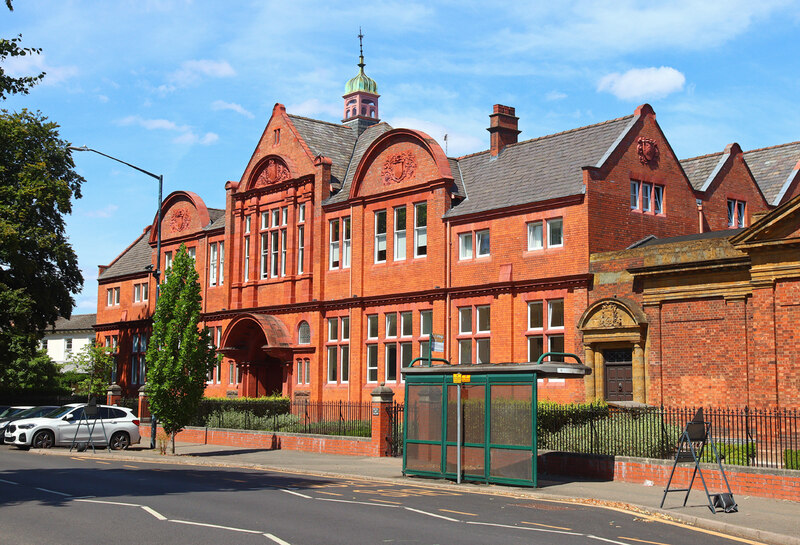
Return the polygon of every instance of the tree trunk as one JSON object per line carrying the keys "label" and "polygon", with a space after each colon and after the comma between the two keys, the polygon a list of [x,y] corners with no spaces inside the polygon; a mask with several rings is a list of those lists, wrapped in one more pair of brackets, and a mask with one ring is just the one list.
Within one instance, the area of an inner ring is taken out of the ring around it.
{"label": "tree trunk", "polygon": [[172,442],[172,453],[174,456],[175,452],[175,432],[173,432],[171,436]]}

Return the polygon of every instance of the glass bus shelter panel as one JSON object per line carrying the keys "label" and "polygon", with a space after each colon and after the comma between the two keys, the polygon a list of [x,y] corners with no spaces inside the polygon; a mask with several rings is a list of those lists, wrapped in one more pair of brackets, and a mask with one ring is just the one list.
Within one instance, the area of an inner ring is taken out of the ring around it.
{"label": "glass bus shelter panel", "polygon": [[533,481],[534,464],[533,439],[533,388],[531,384],[491,384],[491,393],[490,413],[490,477],[520,481]]}
{"label": "glass bus shelter panel", "polygon": [[406,469],[414,471],[441,473],[441,444],[430,444],[408,443],[405,446]]}
{"label": "glass bus shelter panel", "polygon": [[492,384],[491,388],[490,419],[491,424],[490,441],[492,445],[509,445],[532,448],[532,431],[532,389],[531,385]]}
{"label": "glass bus shelter panel", "polygon": [[[462,388],[461,396],[462,410],[462,438],[463,444],[470,444],[483,445],[485,441],[485,425],[486,421],[485,406],[485,397],[486,387],[481,384],[464,384]],[[447,442],[455,443],[457,439],[457,385],[448,385],[447,390]]]}
{"label": "glass bus shelter panel", "polygon": [[[462,446],[462,467],[462,474],[465,478],[474,477],[484,481],[486,477],[486,452],[485,447],[482,445],[478,447]],[[455,475],[457,472],[457,446],[449,444],[447,445],[446,473]]]}
{"label": "glass bus shelter panel", "polygon": [[442,438],[442,384],[408,384],[405,405],[406,414],[405,419],[407,440],[416,441],[434,441],[441,444]]}

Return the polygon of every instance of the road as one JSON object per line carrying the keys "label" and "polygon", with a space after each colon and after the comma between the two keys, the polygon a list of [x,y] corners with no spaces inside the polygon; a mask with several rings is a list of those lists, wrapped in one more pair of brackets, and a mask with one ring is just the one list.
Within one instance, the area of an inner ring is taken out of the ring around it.
{"label": "road", "polygon": [[43,456],[0,445],[0,543],[31,544],[125,543],[152,544],[270,544],[287,545],[386,543],[457,544],[575,544],[678,545],[702,541],[706,545],[739,543],[713,532],[657,521],[647,516],[584,505],[509,496],[492,495],[466,490],[462,492],[421,484],[398,484],[361,480],[347,480],[247,468],[192,466],[155,462],[108,461],[82,456]]}

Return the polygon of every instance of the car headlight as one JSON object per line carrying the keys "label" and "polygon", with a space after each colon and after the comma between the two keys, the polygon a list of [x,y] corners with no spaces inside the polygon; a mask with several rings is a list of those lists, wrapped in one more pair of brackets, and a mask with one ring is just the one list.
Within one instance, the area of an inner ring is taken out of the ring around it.
{"label": "car headlight", "polygon": [[30,424],[23,424],[16,427],[19,429],[30,429],[34,427],[34,424],[28,423]]}

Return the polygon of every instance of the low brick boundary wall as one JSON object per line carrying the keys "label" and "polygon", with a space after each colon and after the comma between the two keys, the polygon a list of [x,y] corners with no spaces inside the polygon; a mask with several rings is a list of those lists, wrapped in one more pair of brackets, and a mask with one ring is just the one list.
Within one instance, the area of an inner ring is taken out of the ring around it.
{"label": "low brick boundary wall", "polygon": [[[539,454],[538,467],[540,473],[555,475],[634,483],[652,482],[654,486],[665,489],[674,461],[668,460],[606,456],[556,452],[545,452]],[[735,494],[790,500],[800,502],[800,471],[765,468],[755,468],[722,464],[732,491]],[[717,464],[704,464],[700,466],[710,493],[727,491]],[[692,464],[680,463],[676,469],[671,488],[687,488],[694,468]],[[698,474],[693,485],[693,490],[704,491],[702,482]],[[682,501],[680,493],[669,493],[666,502],[675,501],[677,497]]]}
{"label": "low brick boundary wall", "polygon": [[[269,450],[276,450],[280,449],[333,454],[361,456],[379,456],[371,438],[335,436],[325,435],[299,434],[265,431],[194,427],[188,427],[176,435],[176,441],[247,448],[261,448]],[[140,425],[140,431],[143,443],[149,443],[151,429],[149,425]]]}

